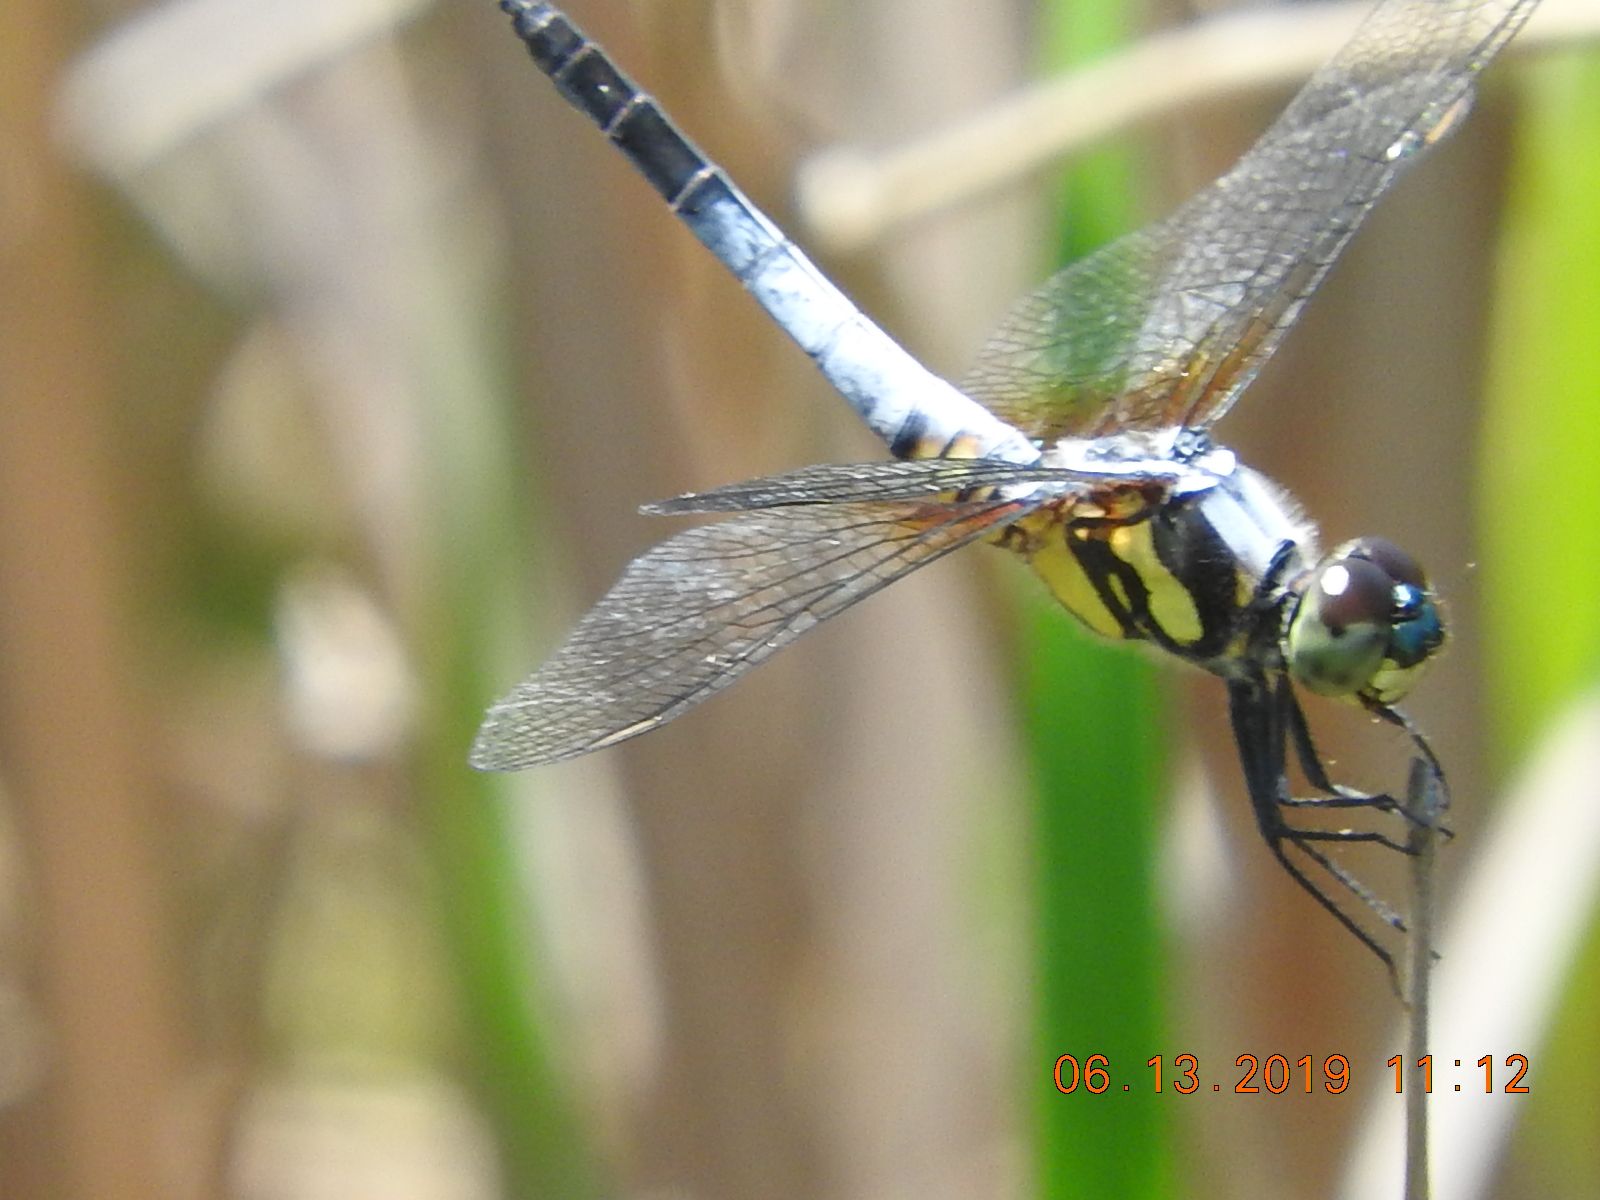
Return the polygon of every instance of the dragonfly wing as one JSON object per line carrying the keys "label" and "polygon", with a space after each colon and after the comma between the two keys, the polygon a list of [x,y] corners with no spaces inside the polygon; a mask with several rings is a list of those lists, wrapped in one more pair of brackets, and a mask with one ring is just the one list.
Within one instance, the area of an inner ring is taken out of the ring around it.
{"label": "dragonfly wing", "polygon": [[546,664],[488,711],[470,757],[479,769],[514,769],[565,759],[619,742],[659,726],[722,688],[815,625],[915,569],[1013,522],[1043,502],[990,498],[956,502],[871,500],[764,509],[680,533],[636,559]]}
{"label": "dragonfly wing", "polygon": [[1208,425],[1220,417],[1261,367],[1363,219],[1405,167],[1445,136],[1468,110],[1475,78],[1524,21],[1538,0],[1383,0],[1334,59],[1317,71],[1281,116],[1233,169],[1166,219],[1066,268],[1018,304],[982,351],[964,390],[1031,437],[1092,436],[1120,429]]}
{"label": "dragonfly wing", "polygon": [[1083,471],[1022,465],[1004,460],[932,458],[843,464],[823,464],[649,504],[642,511],[653,514],[725,512],[854,501],[917,500],[1015,484],[1076,485],[1090,480]]}

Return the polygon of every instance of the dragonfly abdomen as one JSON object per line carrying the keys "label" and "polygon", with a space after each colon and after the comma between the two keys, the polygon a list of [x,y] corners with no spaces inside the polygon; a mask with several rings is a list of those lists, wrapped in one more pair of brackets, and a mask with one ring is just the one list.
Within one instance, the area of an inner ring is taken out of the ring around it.
{"label": "dragonfly abdomen", "polygon": [[909,457],[948,452],[1029,464],[1040,456],[1030,439],[919,363],[849,300],[733,183],[729,177],[674,125],[654,99],[639,88],[555,6],[535,0],[500,0],[537,65],[551,78],[565,99],[594,122],[641,172],[674,212],[800,346],[870,428],[895,451],[915,447]]}

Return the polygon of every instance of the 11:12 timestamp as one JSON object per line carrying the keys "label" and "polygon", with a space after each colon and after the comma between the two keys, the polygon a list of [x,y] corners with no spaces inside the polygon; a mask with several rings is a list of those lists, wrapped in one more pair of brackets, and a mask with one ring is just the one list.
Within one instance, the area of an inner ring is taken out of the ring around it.
{"label": "11:12 timestamp", "polygon": [[[1506,1094],[1527,1094],[1530,1089],[1523,1082],[1529,1068],[1528,1056],[1518,1053],[1505,1055],[1504,1067],[1512,1076],[1499,1089]],[[1494,1078],[1495,1060],[1493,1055],[1485,1055],[1476,1060],[1475,1066],[1482,1070],[1482,1094],[1495,1093]],[[1433,1078],[1434,1056],[1430,1054],[1416,1060],[1416,1068],[1421,1072],[1422,1090],[1426,1093],[1433,1093]],[[1394,1072],[1394,1087],[1397,1094],[1402,1092],[1407,1072],[1403,1055],[1394,1055],[1385,1062]],[[1463,1092],[1463,1083],[1457,1082],[1452,1085],[1453,1092]],[[1452,1059],[1453,1069],[1463,1068],[1462,1059]]]}

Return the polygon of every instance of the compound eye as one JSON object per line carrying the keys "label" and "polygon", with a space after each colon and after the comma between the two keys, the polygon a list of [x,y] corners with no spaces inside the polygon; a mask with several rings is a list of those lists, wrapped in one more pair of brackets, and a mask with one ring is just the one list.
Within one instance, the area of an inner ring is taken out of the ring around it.
{"label": "compound eye", "polygon": [[1352,695],[1367,687],[1383,664],[1391,633],[1396,590],[1394,581],[1381,566],[1362,558],[1342,557],[1320,566],[1301,598],[1291,622],[1285,649],[1291,675],[1311,691],[1330,696]]}
{"label": "compound eye", "polygon": [[1326,564],[1318,573],[1310,589],[1316,598],[1318,616],[1332,637],[1338,638],[1352,626],[1387,624],[1395,596],[1393,580],[1380,565],[1360,558],[1348,557]]}
{"label": "compound eye", "polygon": [[1348,557],[1363,559],[1376,565],[1394,582],[1408,584],[1420,590],[1425,590],[1427,586],[1426,578],[1421,568],[1411,556],[1389,540],[1379,537],[1365,537],[1349,544],[1342,552]]}

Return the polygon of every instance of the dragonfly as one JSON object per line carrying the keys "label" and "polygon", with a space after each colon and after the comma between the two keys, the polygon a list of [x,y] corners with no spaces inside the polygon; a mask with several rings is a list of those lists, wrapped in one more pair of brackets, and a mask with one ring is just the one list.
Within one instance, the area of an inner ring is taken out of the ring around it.
{"label": "dragonfly", "polygon": [[[1307,810],[1381,810],[1417,820],[1394,796],[1333,782],[1314,745],[1301,694],[1341,699],[1402,730],[1441,797],[1444,773],[1425,736],[1397,706],[1446,641],[1441,604],[1420,565],[1387,539],[1366,536],[1321,554],[1315,527],[1286,492],[1214,440],[1210,431],[1259,372],[1377,200],[1467,115],[1478,76],[1522,26],[1538,0],[1383,0],[1234,167],[1167,217],[1072,264],[1015,304],[958,385],[931,373],[849,300],[559,8],[536,0],[500,0],[518,37],[561,94],[600,129],[798,345],[889,450],[890,459],[815,466],[649,504],[644,513],[721,516],[673,536],[635,559],[544,665],[489,708],[469,757],[478,769],[511,770],[570,759],[653,730],[709,697],[813,627],[909,573],[973,542],[991,542],[1022,556],[1067,611],[1100,636],[1150,645],[1222,679],[1246,791],[1262,838],[1291,879],[1394,972],[1392,957],[1369,927],[1371,918],[1405,934],[1406,922],[1334,858],[1335,842],[1407,847],[1378,829],[1319,829]],[[1316,794],[1295,795],[1292,762]],[[1364,921],[1346,910],[1352,896],[1373,916]]]}

